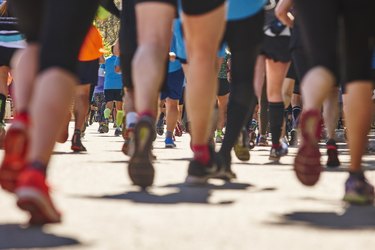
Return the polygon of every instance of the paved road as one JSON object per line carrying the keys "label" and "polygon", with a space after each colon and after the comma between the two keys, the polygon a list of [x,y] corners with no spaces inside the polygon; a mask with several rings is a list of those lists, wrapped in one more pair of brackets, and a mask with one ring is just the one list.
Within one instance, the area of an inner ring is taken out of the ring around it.
{"label": "paved road", "polygon": [[[188,134],[177,139],[177,149],[164,149],[163,138],[158,136],[155,144],[156,164],[157,174],[154,187],[146,193],[131,185],[125,171],[128,159],[120,151],[123,139],[112,136],[113,130],[108,134],[102,135],[96,132],[97,124],[89,127],[84,143],[90,152],[86,154],[71,154],[69,143],[57,146],[49,170],[49,181],[53,188],[53,198],[64,214],[63,223],[59,225],[48,225],[41,228],[27,228],[24,224],[27,220],[27,215],[16,209],[14,197],[0,190],[0,249],[16,248],[83,249],[101,249],[190,250],[194,249],[211,250],[231,249],[242,250],[318,250],[375,249],[375,210],[374,206],[362,207],[348,207],[341,201],[348,160],[347,150],[343,149],[341,159],[344,163],[342,168],[334,171],[326,171],[316,187],[308,188],[299,184],[294,175],[291,164],[296,150],[292,148],[290,156],[283,158],[280,165],[268,164],[268,148],[256,148],[249,163],[242,163],[236,160],[233,166],[238,176],[238,180],[232,183],[224,183],[220,181],[212,181],[209,185],[201,187],[189,187],[183,184],[187,169],[188,160],[192,155],[188,149],[189,139]],[[375,184],[375,159],[374,155],[366,155],[367,177]]]}

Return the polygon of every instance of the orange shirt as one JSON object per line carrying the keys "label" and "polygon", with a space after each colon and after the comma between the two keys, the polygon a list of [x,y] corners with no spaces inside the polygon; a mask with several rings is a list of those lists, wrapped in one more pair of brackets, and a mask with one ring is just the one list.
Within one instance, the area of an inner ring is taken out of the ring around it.
{"label": "orange shirt", "polygon": [[103,53],[101,52],[103,49],[103,44],[101,35],[98,29],[93,25],[92,24],[81,47],[81,49],[78,57],[79,61],[91,61],[99,58]]}

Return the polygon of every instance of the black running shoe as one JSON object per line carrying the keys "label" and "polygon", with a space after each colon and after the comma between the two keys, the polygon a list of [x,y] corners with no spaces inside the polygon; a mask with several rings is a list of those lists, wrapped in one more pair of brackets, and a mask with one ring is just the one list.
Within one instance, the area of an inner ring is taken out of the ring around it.
{"label": "black running shoe", "polygon": [[338,148],[334,139],[329,139],[326,144],[327,150],[328,159],[326,165],[330,168],[334,168],[339,167],[341,163],[340,162],[338,156]]}
{"label": "black running shoe", "polygon": [[219,159],[213,149],[213,148],[210,147],[210,151],[211,157],[210,162],[208,165],[204,165],[199,162],[195,160],[192,160],[189,164],[188,171],[188,175],[186,179],[186,183],[191,184],[205,184],[209,178],[219,178],[223,173],[224,169],[222,168],[223,164],[220,164]]}
{"label": "black running shoe", "polygon": [[289,144],[291,146],[297,146],[298,144],[298,133],[296,129],[292,129],[290,133],[290,137]]}
{"label": "black running shoe", "polygon": [[152,144],[155,132],[154,121],[155,120],[148,116],[142,116],[139,120],[135,127],[134,132],[134,136],[135,150],[130,160],[128,167],[128,174],[134,185],[141,186],[139,187],[145,188],[153,184],[154,176],[155,172],[152,163],[152,151]]}
{"label": "black running shoe", "polygon": [[81,141],[81,132],[78,130],[76,130],[73,135],[72,140],[72,144],[71,149],[75,152],[85,152],[87,151],[85,147],[83,145]]}

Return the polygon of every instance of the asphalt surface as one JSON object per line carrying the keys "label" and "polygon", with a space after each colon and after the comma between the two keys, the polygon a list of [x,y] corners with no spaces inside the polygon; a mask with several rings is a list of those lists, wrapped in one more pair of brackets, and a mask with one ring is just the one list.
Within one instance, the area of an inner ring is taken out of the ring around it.
{"label": "asphalt surface", "polygon": [[[126,168],[129,158],[121,153],[122,138],[113,136],[114,128],[107,134],[97,134],[98,124],[89,127],[83,141],[88,150],[87,154],[73,154],[70,150],[70,141],[56,146],[49,170],[48,180],[52,188],[52,195],[57,207],[63,212],[63,220],[61,224],[38,227],[29,227],[25,224],[28,219],[27,214],[17,209],[13,196],[0,190],[0,249],[105,249],[190,250],[194,249],[211,250],[231,249],[242,250],[318,250],[375,249],[375,206],[349,206],[342,202],[349,158],[344,144],[340,145],[340,159],[343,164],[339,169],[325,171],[317,185],[311,188],[305,187],[299,183],[294,174],[292,164],[296,149],[291,148],[289,156],[282,158],[281,163],[276,165],[268,161],[269,147],[258,147],[251,151],[251,158],[249,162],[240,162],[233,155],[233,168],[239,179],[230,183],[214,180],[205,186],[192,187],[185,184],[188,162],[192,155],[189,146],[189,136],[177,137],[177,149],[165,149],[163,137],[158,137],[154,143],[156,176],[154,186],[147,191],[143,191],[132,185],[128,177]],[[366,154],[364,163],[369,181],[375,184],[375,155]]]}

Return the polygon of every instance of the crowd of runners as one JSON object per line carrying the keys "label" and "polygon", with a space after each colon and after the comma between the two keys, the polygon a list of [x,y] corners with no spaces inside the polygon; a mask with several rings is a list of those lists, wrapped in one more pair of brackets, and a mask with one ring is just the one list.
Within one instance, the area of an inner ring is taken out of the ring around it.
{"label": "crowd of runners", "polygon": [[[126,169],[133,184],[145,188],[152,186],[155,174],[153,162],[157,156],[152,151],[156,134],[165,135],[165,148],[179,147],[174,138],[188,132],[191,137],[190,149],[194,152],[186,173],[186,184],[205,184],[210,177],[231,181],[237,178],[231,167],[231,149],[241,161],[249,161],[252,148],[259,146],[269,146],[269,160],[276,162],[288,153],[288,147],[299,147],[294,162],[294,170],[299,181],[308,186],[315,186],[324,167],[335,168],[340,166],[336,137],[336,130],[343,128],[350,152],[349,174],[345,185],[345,201],[355,204],[368,204],[374,201],[374,188],[365,177],[361,159],[366,150],[373,111],[375,24],[375,0],[122,0],[120,8],[111,0],[6,0],[0,6],[0,142],[5,151],[0,168],[0,184],[3,189],[17,195],[17,207],[30,213],[30,224],[59,223],[62,215],[54,206],[46,180],[48,164],[56,142],[64,143],[69,139],[68,128],[73,113],[75,123],[70,148],[75,152],[91,151],[82,144],[86,126],[98,126],[98,133],[108,133],[111,122],[116,129],[114,136],[124,137],[122,150],[130,159]],[[111,13],[120,19],[119,39],[111,46],[111,51],[105,51],[100,31],[95,26],[95,20],[105,21]],[[12,96],[15,106],[15,115],[5,134],[5,105],[8,95],[9,75],[12,75]],[[328,161],[322,163],[319,142],[325,142]]]}

